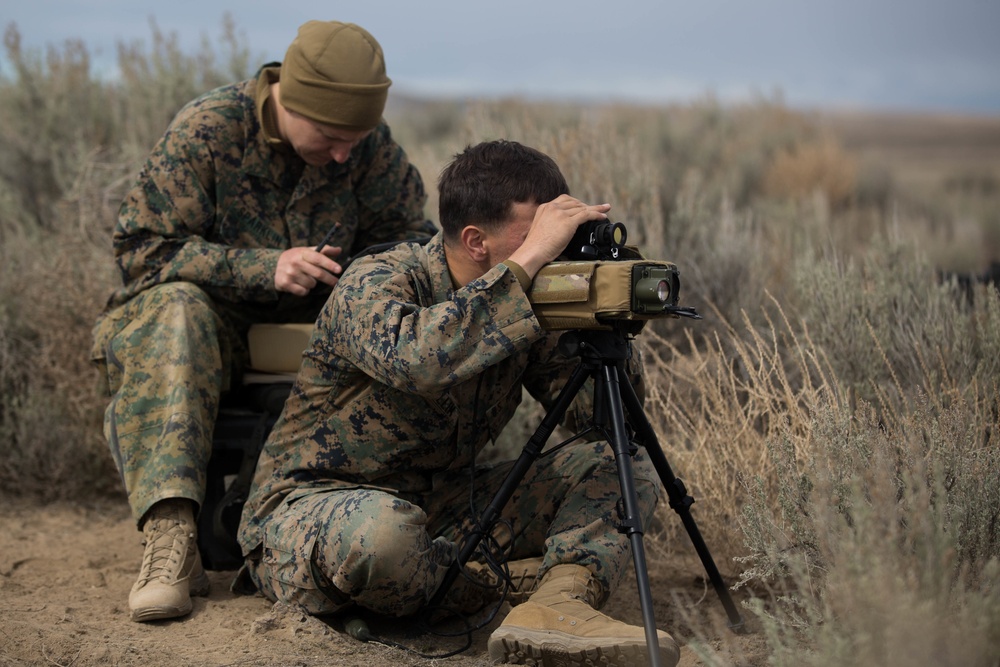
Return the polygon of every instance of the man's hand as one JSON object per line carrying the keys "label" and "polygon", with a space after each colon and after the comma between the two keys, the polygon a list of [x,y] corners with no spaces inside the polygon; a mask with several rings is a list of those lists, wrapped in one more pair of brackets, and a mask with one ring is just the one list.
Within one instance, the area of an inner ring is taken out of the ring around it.
{"label": "man's hand", "polygon": [[274,279],[275,288],[280,292],[287,292],[297,296],[305,296],[320,283],[334,287],[343,268],[333,260],[341,255],[341,247],[325,246],[319,251],[312,247],[296,247],[283,251],[279,257]]}
{"label": "man's hand", "polygon": [[540,205],[536,211],[530,229],[521,246],[511,254],[510,259],[518,264],[533,278],[541,267],[554,260],[563,252],[579,226],[587,221],[608,219],[607,212],[611,208],[610,204],[588,205],[569,195],[562,195],[553,201]]}

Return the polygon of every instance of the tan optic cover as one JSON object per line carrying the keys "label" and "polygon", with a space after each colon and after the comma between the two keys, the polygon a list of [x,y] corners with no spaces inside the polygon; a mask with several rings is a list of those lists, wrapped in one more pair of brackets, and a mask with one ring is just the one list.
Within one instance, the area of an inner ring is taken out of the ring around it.
{"label": "tan optic cover", "polygon": [[553,262],[543,267],[535,277],[528,295],[536,316],[544,328],[550,330],[583,329],[610,329],[609,321],[634,320],[647,320],[651,317],[632,312],[632,270],[636,265],[675,266],[669,263],[644,260],[622,261],[570,262]]}

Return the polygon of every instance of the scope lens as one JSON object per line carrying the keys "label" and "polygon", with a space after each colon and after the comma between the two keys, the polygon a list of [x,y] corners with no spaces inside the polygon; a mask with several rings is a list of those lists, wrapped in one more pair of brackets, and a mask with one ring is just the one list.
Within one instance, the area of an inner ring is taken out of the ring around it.
{"label": "scope lens", "polygon": [[656,295],[661,303],[666,303],[670,296],[670,287],[669,283],[665,280],[660,280],[656,287]]}

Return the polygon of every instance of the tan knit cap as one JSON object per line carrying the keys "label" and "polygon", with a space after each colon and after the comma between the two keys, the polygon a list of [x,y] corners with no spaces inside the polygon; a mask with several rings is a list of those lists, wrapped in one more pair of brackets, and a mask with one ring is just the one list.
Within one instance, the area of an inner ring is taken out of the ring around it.
{"label": "tan knit cap", "polygon": [[280,101],[283,106],[319,123],[340,126],[353,130],[371,130],[379,124],[391,82],[386,75],[382,49],[371,34],[356,24],[333,21],[309,21],[300,27],[297,36],[288,49],[280,71]]}

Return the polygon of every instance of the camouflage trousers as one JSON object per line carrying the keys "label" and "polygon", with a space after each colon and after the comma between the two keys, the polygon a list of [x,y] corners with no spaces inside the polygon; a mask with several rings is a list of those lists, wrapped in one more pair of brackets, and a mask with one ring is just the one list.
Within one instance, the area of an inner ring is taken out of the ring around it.
{"label": "camouflage trousers", "polygon": [[189,498],[200,505],[204,500],[208,462],[212,447],[212,435],[221,397],[247,363],[246,333],[252,321],[312,321],[320,307],[302,300],[287,308],[227,304],[212,299],[205,291],[192,283],[174,282],[154,286],[101,317],[95,327],[92,357],[102,374],[100,378],[110,401],[105,413],[104,432],[127,493],[132,512],[137,524],[154,503],[167,498]]}
{"label": "camouflage trousers", "polygon": [[[457,543],[473,529],[469,474],[456,471],[435,478],[433,491],[418,497],[404,498],[383,490],[370,488],[304,489],[291,493],[263,524],[263,546],[247,559],[249,573],[258,590],[272,600],[298,605],[315,615],[335,612],[352,603],[382,614],[400,616],[416,613],[432,599],[458,551]],[[535,462],[507,504],[492,537],[508,551],[510,560],[543,555],[542,574],[557,563],[572,563],[587,566],[601,583],[605,601],[618,585],[632,559],[628,538],[618,530],[616,504],[621,494],[613,450],[604,442],[573,445]],[[663,487],[655,471],[641,449],[632,462],[641,515],[647,528]],[[513,464],[477,469],[471,501],[477,515],[488,505]]]}

